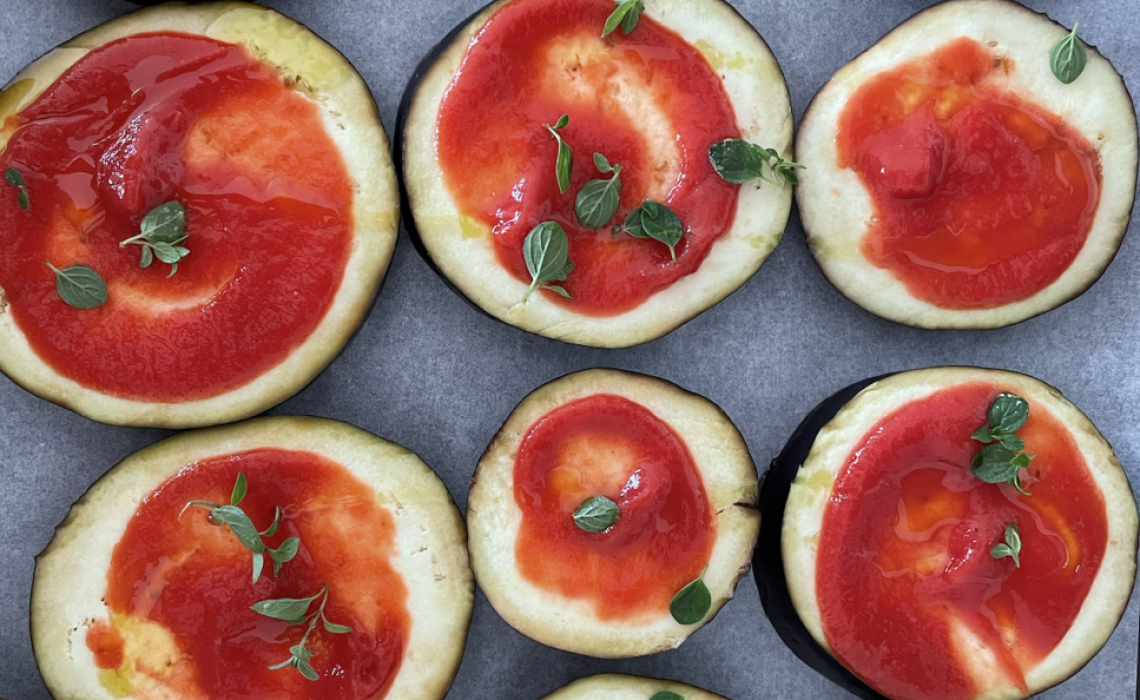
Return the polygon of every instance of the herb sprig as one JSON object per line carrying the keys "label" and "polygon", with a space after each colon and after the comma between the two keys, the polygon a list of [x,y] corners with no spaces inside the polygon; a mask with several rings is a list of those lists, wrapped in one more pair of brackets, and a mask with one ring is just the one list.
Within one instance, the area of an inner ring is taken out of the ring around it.
{"label": "herb sprig", "polygon": [[635,29],[638,24],[641,13],[645,11],[644,0],[618,0],[617,8],[608,17],[603,28],[602,39],[613,33],[620,26],[624,35],[628,35]]}
{"label": "herb sprig", "polygon": [[709,149],[709,158],[714,168],[721,178],[732,183],[741,184],[758,179],[778,187],[782,187],[787,184],[795,185],[799,183],[797,169],[804,169],[805,166],[781,157],[775,149],[767,148],[738,139],[726,139],[713,144]]}
{"label": "herb sprig", "polygon": [[571,148],[562,137],[559,132],[569,125],[569,115],[565,114],[553,125],[545,125],[558,144],[558,150],[556,162],[556,174],[561,194],[565,194],[569,188],[573,161],[573,154]]}
{"label": "herb sprig", "polygon": [[523,253],[528,270],[532,277],[532,282],[523,297],[524,304],[536,289],[547,289],[567,298],[573,298],[564,288],[550,283],[565,280],[573,270],[575,264],[568,260],[569,246],[567,234],[559,223],[552,221],[546,221],[535,227],[527,236],[523,244]]}
{"label": "herb sprig", "polygon": [[1070,33],[1055,44],[1051,51],[1050,58],[1050,63],[1053,74],[1064,84],[1071,84],[1080,76],[1087,64],[1087,51],[1085,45],[1076,35],[1080,22],[1076,22]]}
{"label": "herb sprig", "polygon": [[85,265],[73,265],[62,270],[54,266],[51,262],[44,262],[56,274],[56,290],[61,299],[66,303],[76,308],[83,309],[89,309],[99,307],[107,301],[107,287],[100,274],[90,267]]}
{"label": "herb sprig", "polygon": [[974,431],[971,438],[987,445],[972,459],[971,470],[976,477],[987,483],[1008,483],[1024,495],[1030,495],[1022,486],[1020,470],[1029,467],[1034,456],[1021,451],[1025,446],[1021,437],[1015,434],[1027,421],[1029,414],[1029,405],[1025,399],[1010,393],[1002,393],[997,396],[987,411],[987,425]]}
{"label": "herb sprig", "polygon": [[683,625],[692,625],[702,621],[711,608],[712,600],[710,591],[703,580],[704,572],[700,577],[685,586],[675,595],[670,604],[670,612],[675,621]]}
{"label": "herb sprig", "polygon": [[24,183],[22,173],[14,167],[9,166],[6,171],[5,176],[5,182],[19,190],[18,199],[18,204],[22,210],[27,211],[30,209],[30,201],[27,188]]}
{"label": "herb sprig", "polygon": [[[269,670],[279,670],[287,667],[297,669],[306,679],[314,681],[319,679],[319,675],[310,664],[313,654],[306,644],[319,621],[326,631],[333,634],[346,634],[352,631],[351,627],[330,622],[324,614],[329,594],[327,584],[319,593],[307,598],[293,599],[284,598],[261,601],[251,606],[252,610],[267,617],[286,621],[291,625],[308,625],[300,641],[290,648],[291,657],[285,661],[269,667]],[[320,598],[320,603],[315,612],[310,612],[313,603]]]}
{"label": "herb sprig", "polygon": [[1006,527],[1004,535],[1004,542],[996,545],[991,549],[991,556],[996,559],[1000,559],[1004,557],[1011,557],[1015,563],[1015,567],[1020,568],[1020,553],[1022,548],[1022,544],[1019,531],[1019,526],[1015,523],[1011,523]]}
{"label": "herb sprig", "polygon": [[611,220],[616,213],[619,205],[619,195],[622,188],[621,174],[622,166],[618,164],[611,164],[605,156],[596,152],[593,157],[595,166],[602,174],[612,174],[612,178],[590,180],[580,190],[575,203],[575,213],[578,220],[585,227],[595,229],[601,227]]}
{"label": "herb sprig", "polygon": [[177,272],[179,262],[191,252],[181,244],[188,238],[185,228],[185,210],[182,204],[176,201],[170,201],[151,209],[141,222],[140,233],[120,242],[120,248],[133,244],[140,245],[142,249],[139,266],[144,269],[148,268],[156,257],[162,262],[172,265],[168,278]]}
{"label": "herb sprig", "polygon": [[606,531],[620,520],[620,509],[615,502],[604,496],[594,496],[583,501],[572,515],[574,521],[579,528],[589,533],[600,533]]}
{"label": "herb sprig", "polygon": [[267,554],[273,562],[274,577],[279,576],[282,566],[294,558],[298,552],[300,541],[296,536],[285,539],[277,549],[269,548],[261,538],[275,535],[281,522],[283,514],[280,507],[276,507],[274,520],[268,528],[259,532],[249,517],[239,506],[247,493],[248,485],[244,472],[239,472],[228,505],[222,505],[208,501],[198,500],[190,501],[186,507],[197,507],[209,510],[209,520],[216,525],[226,525],[242,544],[252,552],[253,569],[252,579],[255,584],[260,578],[264,565],[264,555]]}
{"label": "herb sprig", "polygon": [[666,205],[647,199],[642,205],[628,214],[622,227],[615,226],[613,230],[615,235],[623,231],[636,238],[648,238],[661,242],[669,248],[673,263],[677,264],[676,246],[684,235],[684,228],[678,216]]}

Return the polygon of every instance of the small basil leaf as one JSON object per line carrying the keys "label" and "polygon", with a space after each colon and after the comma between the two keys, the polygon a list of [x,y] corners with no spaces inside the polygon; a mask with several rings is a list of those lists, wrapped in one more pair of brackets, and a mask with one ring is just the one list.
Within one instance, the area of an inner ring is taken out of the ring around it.
{"label": "small basil leaf", "polygon": [[[568,261],[569,247],[567,235],[561,225],[551,220],[537,225],[527,236],[523,244],[523,253],[528,270],[532,277],[532,282],[523,299],[524,304],[536,289],[542,288],[550,283],[565,280],[573,268],[572,262]],[[565,293],[564,289],[558,293]]]}
{"label": "small basil leaf", "polygon": [[1001,445],[1010,450],[1016,451],[1024,449],[1025,445],[1022,439],[1018,435],[1011,433],[1001,434],[999,440]]}
{"label": "small basil leaf", "polygon": [[265,547],[261,540],[258,532],[252,522],[242,509],[231,505],[225,505],[211,510],[210,517],[216,522],[225,524],[245,547],[258,554],[265,551]]}
{"label": "small basil leaf", "polygon": [[974,431],[971,436],[972,439],[987,444],[994,441],[994,436],[988,427],[981,427]]}
{"label": "small basil leaf", "polygon": [[624,34],[629,34],[637,26],[639,14],[645,11],[644,0],[619,0],[617,7],[608,18],[603,28],[602,39],[612,33],[621,25]]}
{"label": "small basil leaf", "polygon": [[28,193],[26,188],[21,187],[20,191],[18,195],[18,204],[22,210],[26,211],[30,210],[30,201]]}
{"label": "small basil leaf", "polygon": [[600,153],[594,153],[593,158],[595,166],[600,172],[607,174],[612,173],[614,169],[606,157]]}
{"label": "small basil leaf", "polygon": [[336,624],[322,618],[323,625],[326,631],[335,634],[346,634],[352,632],[352,628],[347,626]]}
{"label": "small basil leaf", "polygon": [[48,261],[47,266],[55,273],[57,293],[64,302],[76,308],[83,309],[89,309],[99,307],[107,301],[107,291],[106,284],[98,273],[90,267],[83,265],[74,265],[62,270],[57,268]]}
{"label": "small basil leaf", "polygon": [[613,176],[607,180],[594,179],[590,181],[580,190],[575,205],[575,213],[579,223],[588,228],[594,229],[602,227],[612,219],[618,210],[622,184],[620,176],[621,165],[613,167]]}
{"label": "small basil leaf", "polygon": [[710,610],[712,602],[711,593],[701,577],[695,580],[684,587],[675,595],[670,604],[670,612],[675,621],[683,625],[692,625],[701,621]]}
{"label": "small basil leaf", "polygon": [[153,245],[154,255],[161,261],[168,264],[176,264],[182,257],[171,244],[160,241]]}
{"label": "small basil leaf", "polygon": [[760,147],[739,139],[726,139],[713,144],[709,149],[709,158],[716,172],[726,181],[737,184],[742,184],[763,177],[763,168],[766,162],[766,151]]}
{"label": "small basil leaf", "polygon": [[280,507],[276,507],[274,519],[268,528],[260,533],[263,536],[271,537],[276,534],[283,516],[283,513]]}
{"label": "small basil leaf", "polygon": [[684,697],[676,693],[668,691],[661,691],[651,696],[650,700],[684,700]]}
{"label": "small basil leaf", "polygon": [[256,584],[262,575],[264,566],[264,557],[263,553],[257,552],[251,552],[252,558],[252,582]]}
{"label": "small basil leaf", "polygon": [[1006,483],[1017,474],[1018,467],[1012,463],[1016,455],[1010,450],[998,444],[990,444],[981,450],[975,457],[971,466],[971,470],[976,477],[987,483]]}
{"label": "small basil leaf", "polygon": [[243,472],[239,472],[232,491],[230,504],[234,506],[239,505],[247,493],[248,486],[247,480]]}
{"label": "small basil leaf", "polygon": [[1028,468],[1031,464],[1033,456],[1024,453],[1016,454],[1011,461],[1013,465],[1019,468]]}
{"label": "small basil leaf", "polygon": [[153,256],[152,247],[148,245],[142,246],[139,267],[146,270],[153,262]]}
{"label": "small basil leaf", "polygon": [[590,533],[601,533],[613,526],[620,518],[620,510],[616,503],[603,496],[594,496],[583,501],[573,514],[573,519],[579,528]]}
{"label": "small basil leaf", "polygon": [[996,559],[1007,557],[1012,557],[1016,567],[1020,569],[1020,554],[1022,547],[1018,524],[1012,522],[1006,529],[1004,534],[1005,542],[995,545],[991,550],[991,556]]}
{"label": "small basil leaf", "polygon": [[625,15],[622,20],[620,25],[623,33],[627,35],[633,32],[639,23],[640,14],[644,11],[644,5],[642,0],[638,0],[634,4],[634,8]]}
{"label": "small basil leaf", "polygon": [[646,200],[639,208],[634,210],[626,217],[625,230],[632,236],[640,238],[650,238],[664,244],[669,248],[673,262],[677,262],[675,247],[682,237],[684,233],[683,225],[675,213],[666,206],[651,200]]}
{"label": "small basil leaf", "polygon": [[[265,600],[254,604],[251,609],[261,615],[272,618],[287,621],[295,621],[303,618],[307,615],[310,605],[322,594],[318,594],[312,597],[295,599],[288,598]],[[297,656],[297,646],[290,650]]]}
{"label": "small basil leaf", "polygon": [[1070,34],[1056,43],[1051,51],[1050,58],[1051,69],[1055,76],[1064,84],[1071,84],[1081,75],[1087,64],[1087,51],[1085,45],[1076,35],[1080,22],[1076,22]]}
{"label": "small basil leaf", "polygon": [[1028,418],[1029,412],[1029,405],[1025,399],[1010,393],[1001,393],[995,398],[987,412],[987,420],[990,428],[1007,433],[1011,433],[1023,427]]}
{"label": "small basil leaf", "polygon": [[183,205],[177,201],[169,201],[154,208],[148,212],[142,221],[140,227],[142,236],[152,243],[162,242],[172,244],[179,242],[185,238],[185,211]]}
{"label": "small basil leaf", "polygon": [[563,114],[559,119],[552,128],[556,131],[560,130],[568,126],[570,118],[568,114]]}
{"label": "small basil leaf", "polygon": [[290,537],[283,541],[281,545],[275,550],[270,550],[271,557],[276,561],[282,563],[287,563],[297,555],[299,547],[300,541],[298,537]]}
{"label": "small basil leaf", "polygon": [[558,145],[556,164],[556,176],[561,193],[565,194],[569,188],[573,162],[573,154],[571,149],[558,132],[569,124],[569,115],[565,114],[552,126],[547,124],[547,128],[556,140]]}
{"label": "small basil leaf", "polygon": [[314,681],[319,680],[320,676],[307,661],[302,660],[297,663],[296,667],[299,671],[307,680]]}
{"label": "small basil leaf", "polygon": [[23,180],[22,173],[14,167],[8,167],[5,174],[5,179],[8,184],[15,187],[19,187],[23,185]]}

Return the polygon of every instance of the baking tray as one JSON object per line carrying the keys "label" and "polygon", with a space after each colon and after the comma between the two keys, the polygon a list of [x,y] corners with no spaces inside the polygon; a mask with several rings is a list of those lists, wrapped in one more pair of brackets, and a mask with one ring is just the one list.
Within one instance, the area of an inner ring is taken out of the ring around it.
{"label": "baking tray", "polygon": [[[907,328],[871,316],[843,298],[821,276],[806,250],[799,221],[793,213],[785,238],[756,277],[719,305],[664,338],[628,350],[599,350],[573,346],[525,333],[478,314],[433,274],[402,232],[386,284],[368,320],[341,357],[304,391],[271,413],[319,415],[348,421],[415,450],[443,477],[461,509],[466,507],[468,483],[479,456],[515,404],[536,387],[570,371],[607,365],[661,376],[720,403],[742,431],[759,466],[768,465],[808,410],[836,391],[866,377],[935,364],[972,364],[1020,370],[1056,386],[1091,417],[1115,448],[1133,483],[1140,484],[1140,233],[1138,224],[1102,280],[1080,298],[1053,312],[1011,328],[985,332],[934,332]],[[27,615],[34,560],[73,501],[115,462],[168,434],[164,431],[103,426],[37,399],[0,376],[0,697],[9,700],[50,700],[32,657]],[[629,661],[597,660],[545,648],[510,629],[479,594],[464,661],[449,699],[536,700],[573,679],[599,672],[624,672],[679,679],[739,700],[851,697],[793,657],[766,621],[752,577],[742,579],[734,601],[678,650]],[[401,94],[418,61],[446,34],[485,2],[479,0],[266,0],[273,7],[308,25],[348,56],[369,83],[391,135]],[[784,67],[797,117],[831,74],[901,21],[932,3],[910,0],[730,0],[759,29]],[[134,8],[122,0],[0,0],[0,81],[5,81],[34,58],[83,30]],[[1140,5],[1134,0],[1031,0],[1028,5],[1068,25],[1080,19],[1082,35],[1113,61],[1137,95],[1140,91]],[[1137,695],[1138,596],[1134,594],[1127,612],[1105,649],[1075,678],[1040,696],[1052,700],[1131,700]]]}

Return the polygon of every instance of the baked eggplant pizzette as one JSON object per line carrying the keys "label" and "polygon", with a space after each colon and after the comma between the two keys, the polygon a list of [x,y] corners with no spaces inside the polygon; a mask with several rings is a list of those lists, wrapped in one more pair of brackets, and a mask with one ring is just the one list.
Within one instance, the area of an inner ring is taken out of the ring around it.
{"label": "baked eggplant pizzette", "polygon": [[721,696],[681,683],[641,677],[613,674],[602,674],[578,680],[547,696],[543,700],[678,700],[726,700]]}
{"label": "baked eggplant pizzette", "polygon": [[227,422],[261,412],[297,392],[339,352],[364,317],[387,267],[396,237],[399,199],[386,139],[366,84],[342,55],[303,27],[273,11],[239,1],[193,5],[164,5],[124,16],[73,39],[27,67],[0,94],[0,167],[6,178],[0,198],[0,369],[26,389],[92,418],[118,424],[182,427]]}
{"label": "baked eggplant pizzette", "polygon": [[73,508],[36,564],[31,613],[34,651],[45,681],[56,700],[131,698],[142,700],[223,700],[235,697],[359,700],[441,700],[460,663],[474,600],[462,520],[441,480],[410,451],[343,423],[312,418],[269,418],[176,436],[131,456],[98,481]]}
{"label": "baked eggplant pizzette", "polygon": [[1019,322],[1059,306],[1082,293],[1098,279],[1113,258],[1126,231],[1134,199],[1137,171],[1137,123],[1131,98],[1120,75],[1104,57],[1051,20],[1009,0],[950,0],[917,14],[842,69],[820,91],[805,114],[797,142],[797,155],[806,167],[796,196],[811,251],[824,274],[842,293],[870,312],[901,323],[930,328],[992,328]]}
{"label": "baked eggplant pizzette", "polygon": [[1056,390],[1028,376],[1003,371],[950,367],[901,373],[868,385],[821,427],[802,431],[797,439],[811,448],[790,489],[783,521],[782,546],[787,588],[802,623],[815,640],[864,683],[892,700],[952,700],[1029,697],[1071,677],[1105,644],[1125,609],[1136,576],[1137,509],[1126,475],[1106,441],[1086,417]]}
{"label": "baked eggplant pizzette", "polygon": [[566,376],[533,392],[514,410],[481,459],[470,492],[468,514],[473,569],[490,602],[506,621],[524,634],[550,646],[598,657],[630,657],[675,648],[732,597],[738,578],[747,570],[759,527],[756,471],[741,435],[724,413],[709,401],[656,378],[613,370],[590,370]]}
{"label": "baked eggplant pizzette", "polygon": [[612,0],[499,0],[449,36],[413,77],[402,110],[404,184],[423,253],[457,290],[489,314],[525,330],[575,343],[606,347],[628,346],[660,337],[724,298],[756,272],[781,237],[789,213],[795,170],[789,153],[793,124],[787,89],[777,62],[758,33],[723,0],[664,0],[616,5]]}

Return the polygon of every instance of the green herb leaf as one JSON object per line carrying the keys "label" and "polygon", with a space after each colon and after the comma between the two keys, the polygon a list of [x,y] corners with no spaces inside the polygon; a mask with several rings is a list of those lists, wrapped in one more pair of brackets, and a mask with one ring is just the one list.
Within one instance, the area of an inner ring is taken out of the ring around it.
{"label": "green herb leaf", "polygon": [[276,507],[274,519],[269,527],[265,530],[260,532],[261,536],[271,537],[276,534],[283,516],[283,512],[280,507]]}
{"label": "green herb leaf", "polygon": [[282,566],[294,558],[298,552],[300,541],[298,537],[290,537],[283,541],[281,545],[276,549],[266,549],[274,563],[274,576],[278,578]]}
{"label": "green herb leaf", "polygon": [[613,173],[609,180],[594,179],[586,183],[578,194],[575,205],[575,213],[579,223],[588,228],[600,228],[613,218],[618,209],[622,184],[620,174],[622,169],[620,165],[610,165],[609,161],[601,154],[595,152],[594,163],[602,173]]}
{"label": "green herb leaf", "polygon": [[701,621],[710,610],[712,602],[711,593],[704,582],[702,576],[682,588],[673,598],[670,605],[670,611],[675,621],[683,625],[692,625]]}
{"label": "green herb leaf", "polygon": [[252,583],[256,584],[263,572],[264,566],[264,557],[262,552],[251,552],[252,558]]}
{"label": "green herb leaf", "polygon": [[[319,593],[309,598],[301,599],[283,599],[262,601],[251,607],[254,611],[272,618],[285,620],[294,625],[308,625],[299,643],[290,647],[291,659],[269,667],[269,671],[289,668],[297,669],[308,680],[317,680],[319,676],[309,663],[313,655],[307,645],[309,638],[320,620],[325,630],[333,634],[343,634],[351,632],[352,628],[330,622],[324,614],[329,595],[328,589],[325,585]],[[311,605],[320,598],[320,605],[315,613],[310,613]]]}
{"label": "green herb leaf", "polygon": [[1073,27],[1071,33],[1055,44],[1050,55],[1050,61],[1052,72],[1063,84],[1071,84],[1080,76],[1087,64],[1087,51],[1085,45],[1077,36],[1078,22]]}
{"label": "green herb leaf", "polygon": [[565,114],[553,125],[545,125],[558,143],[558,151],[556,163],[556,175],[561,194],[565,194],[569,188],[573,161],[572,149],[562,138],[559,131],[569,125],[569,115]]}
{"label": "green herb leaf", "polygon": [[972,433],[971,438],[987,444],[972,460],[971,469],[975,476],[988,483],[1007,483],[1024,495],[1030,495],[1022,486],[1020,470],[1030,466],[1033,456],[1020,451],[1025,448],[1024,440],[1013,432],[1024,426],[1029,417],[1029,405],[1025,399],[1005,391],[997,396],[987,410],[987,426],[979,428]]}
{"label": "green herb leaf", "polygon": [[603,28],[602,39],[614,32],[620,26],[624,34],[628,35],[635,29],[639,21],[640,14],[645,11],[644,0],[619,0],[617,7],[608,18]]}
{"label": "green herb leaf", "polygon": [[1016,523],[1012,523],[1006,527],[1004,536],[1005,542],[994,546],[991,550],[991,556],[996,559],[1000,559],[1007,556],[1012,558],[1017,568],[1020,568],[1020,553],[1022,548],[1022,544],[1019,532],[1019,528]]}
{"label": "green herb leaf", "polygon": [[140,268],[148,268],[156,257],[162,262],[172,265],[169,277],[176,273],[179,261],[189,255],[190,250],[181,245],[188,237],[185,228],[185,211],[183,205],[176,201],[170,201],[156,207],[145,216],[140,226],[140,233],[119,243],[121,248],[131,244],[141,245]]}
{"label": "green herb leaf", "polygon": [[234,506],[239,505],[247,493],[248,486],[247,480],[243,472],[239,472],[232,491],[230,504]]}
{"label": "green herb leaf", "polygon": [[351,632],[353,628],[329,622],[327,619],[323,619],[323,625],[326,631],[335,634],[346,634]]}
{"label": "green herb leaf", "polygon": [[73,265],[61,271],[49,262],[44,262],[56,275],[56,283],[57,293],[64,302],[76,308],[83,309],[89,309],[99,307],[107,301],[107,291],[106,284],[98,273],[90,267],[83,265]]}
{"label": "green herb leaf", "polygon": [[1010,393],[1001,393],[993,401],[987,412],[987,421],[991,429],[999,430],[1003,433],[1011,433],[1023,427],[1028,418],[1029,412],[1029,405],[1025,399]]}
{"label": "green herb leaf", "polygon": [[676,693],[669,691],[660,691],[652,696],[649,700],[684,700],[684,697]]}
{"label": "green herb leaf", "polygon": [[782,158],[775,149],[766,148],[738,139],[726,139],[713,144],[709,149],[709,159],[717,173],[725,180],[737,184],[741,184],[758,179],[782,188],[786,184],[799,184],[796,169],[803,169],[804,165]]}
{"label": "green herb leaf", "polygon": [[323,595],[323,592],[307,598],[287,598],[267,600],[256,603],[250,608],[255,612],[267,617],[291,622],[304,619],[307,615],[312,602]]}
{"label": "green herb leaf", "polygon": [[30,209],[30,202],[27,189],[24,183],[22,173],[14,167],[9,166],[5,173],[5,179],[8,184],[19,189],[18,199],[18,203],[22,210],[26,211]]}
{"label": "green herb leaf", "polygon": [[684,232],[683,226],[679,218],[673,211],[663,204],[648,199],[638,208],[633,210],[627,215],[624,226],[625,232],[634,237],[641,238],[649,238],[661,242],[669,248],[674,265],[677,261],[675,247],[680,241]]}
{"label": "green herb leaf", "polygon": [[242,509],[236,506],[224,505],[213,509],[210,514],[210,518],[215,522],[226,525],[246,548],[258,554],[265,551],[265,547],[255,526]]}
{"label": "green herb leaf", "polygon": [[567,298],[571,297],[565,290],[549,283],[565,280],[573,269],[573,263],[568,260],[569,249],[568,238],[562,226],[552,221],[547,221],[538,225],[527,235],[523,245],[523,253],[528,270],[532,277],[532,282],[522,299],[524,304],[536,289],[549,289]]}
{"label": "green herb leaf", "polygon": [[590,533],[601,533],[613,526],[620,518],[620,510],[616,503],[604,496],[594,496],[583,501],[573,514],[573,519],[579,528]]}

